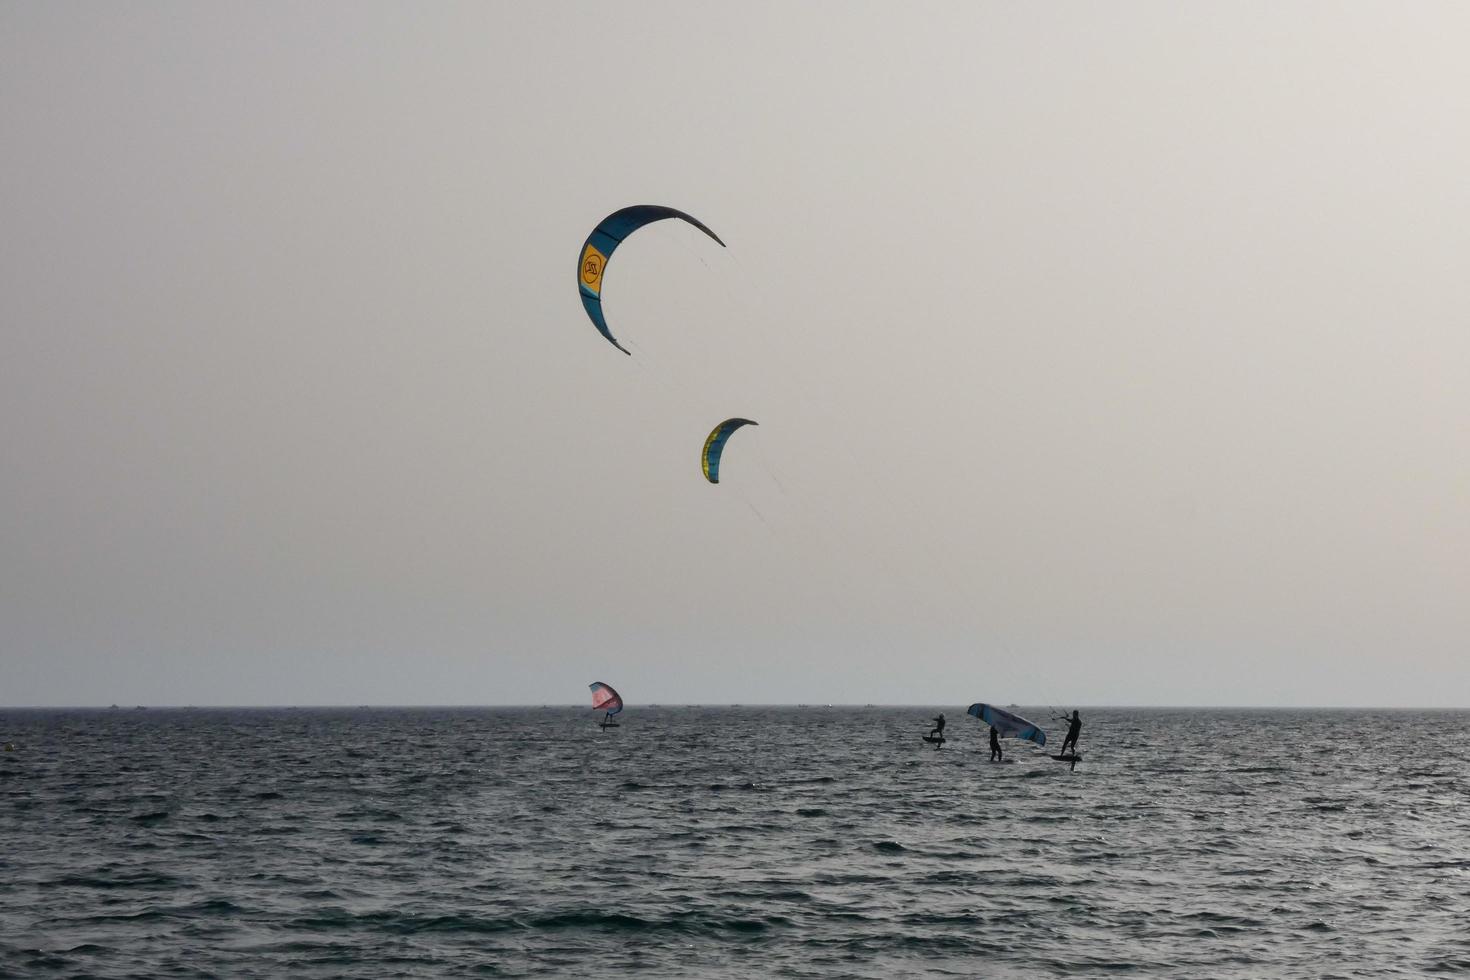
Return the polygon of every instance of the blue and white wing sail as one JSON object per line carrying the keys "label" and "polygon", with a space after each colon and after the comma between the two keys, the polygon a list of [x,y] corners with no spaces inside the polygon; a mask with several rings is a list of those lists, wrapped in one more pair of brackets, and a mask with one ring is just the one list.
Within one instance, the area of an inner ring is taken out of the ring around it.
{"label": "blue and white wing sail", "polygon": [[985,703],[977,703],[970,706],[967,713],[996,728],[1001,737],[1022,739],[1032,741],[1043,747],[1046,743],[1046,733],[1037,725],[1015,714]]}

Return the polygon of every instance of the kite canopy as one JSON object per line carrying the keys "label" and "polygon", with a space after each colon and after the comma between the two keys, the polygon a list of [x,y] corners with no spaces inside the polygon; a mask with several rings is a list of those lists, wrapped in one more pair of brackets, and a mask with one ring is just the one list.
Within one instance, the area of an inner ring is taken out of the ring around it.
{"label": "kite canopy", "polygon": [[707,480],[713,484],[718,484],[720,459],[726,442],[736,430],[746,425],[758,425],[754,421],[741,418],[731,418],[720,423],[709,435],[702,450],[701,459],[703,472]]}
{"label": "kite canopy", "polygon": [[602,281],[606,266],[616,248],[634,231],[649,223],[670,218],[682,219],[702,231],[724,247],[723,241],[709,228],[693,216],[672,208],[654,205],[639,205],[625,208],[615,212],[601,221],[587,238],[579,256],[578,277],[580,294],[584,307],[595,326],[609,342],[626,354],[632,354],[613,337],[603,315],[601,299]]}
{"label": "kite canopy", "polygon": [[623,710],[623,702],[619,694],[610,686],[601,682],[595,682],[589,685],[592,695],[592,705],[595,710],[605,710],[608,716],[617,714]]}
{"label": "kite canopy", "polygon": [[1031,722],[1017,715],[984,703],[975,703],[968,708],[968,714],[975,717],[997,729],[1001,737],[1026,739],[1043,746],[1046,744],[1046,735],[1044,731]]}

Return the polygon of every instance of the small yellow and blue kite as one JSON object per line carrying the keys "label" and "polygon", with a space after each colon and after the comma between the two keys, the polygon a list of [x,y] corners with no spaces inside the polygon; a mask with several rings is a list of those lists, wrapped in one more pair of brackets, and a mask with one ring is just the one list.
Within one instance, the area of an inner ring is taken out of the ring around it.
{"label": "small yellow and blue kite", "polygon": [[726,442],[736,430],[746,425],[758,425],[754,421],[741,418],[732,418],[719,423],[709,435],[704,445],[701,455],[701,462],[704,475],[711,484],[718,484],[720,459]]}

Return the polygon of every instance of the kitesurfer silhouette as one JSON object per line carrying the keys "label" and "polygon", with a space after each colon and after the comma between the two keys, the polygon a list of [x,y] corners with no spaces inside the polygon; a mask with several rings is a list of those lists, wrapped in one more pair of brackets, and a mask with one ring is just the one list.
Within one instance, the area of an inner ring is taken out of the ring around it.
{"label": "kitesurfer silhouette", "polygon": [[1069,725],[1068,731],[1063,743],[1060,754],[1067,755],[1069,746],[1075,754],[1077,740],[1080,733],[1081,725],[1079,712],[1074,709]]}
{"label": "kitesurfer silhouette", "polygon": [[999,739],[999,733],[996,727],[991,726],[989,736],[990,740],[991,758],[991,762],[1003,761],[1003,753]]}
{"label": "kitesurfer silhouette", "polygon": [[941,740],[943,737],[943,733],[946,723],[944,714],[940,713],[934,720],[935,726],[928,735],[932,739],[937,735]]}

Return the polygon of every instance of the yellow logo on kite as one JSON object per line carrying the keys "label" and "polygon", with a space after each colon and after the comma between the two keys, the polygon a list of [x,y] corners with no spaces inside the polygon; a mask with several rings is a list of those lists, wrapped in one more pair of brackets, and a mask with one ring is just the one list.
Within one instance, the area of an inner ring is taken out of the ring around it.
{"label": "yellow logo on kite", "polygon": [[601,282],[606,260],[606,256],[589,243],[585,247],[581,263],[581,282],[595,294],[600,294]]}

